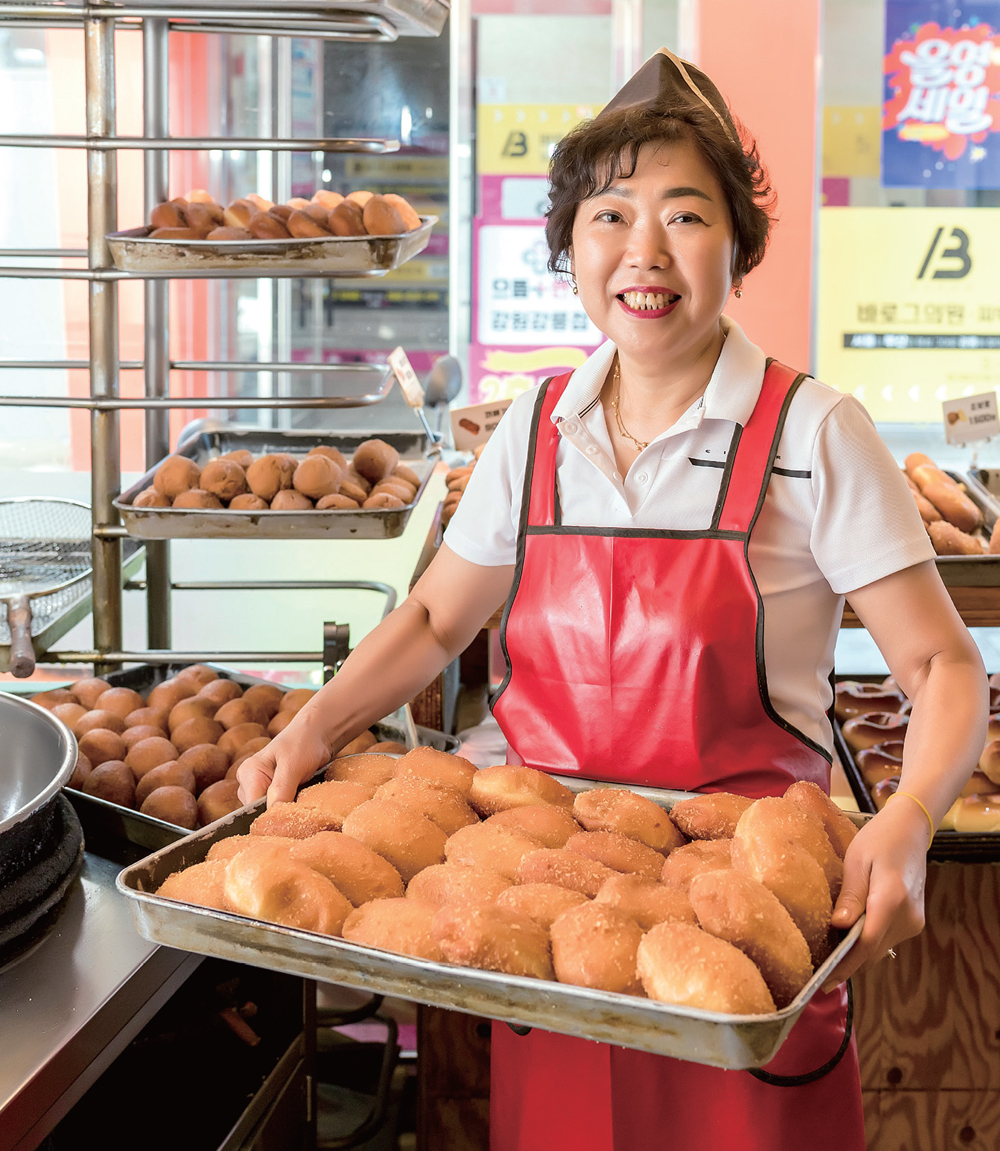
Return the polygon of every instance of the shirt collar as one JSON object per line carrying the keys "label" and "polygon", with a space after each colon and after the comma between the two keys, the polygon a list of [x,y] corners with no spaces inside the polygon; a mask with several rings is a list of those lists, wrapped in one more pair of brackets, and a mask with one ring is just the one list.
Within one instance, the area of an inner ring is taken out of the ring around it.
{"label": "shirt collar", "polygon": [[[726,337],[722,350],[702,399],[702,418],[724,420],[743,425],[747,423],[760,394],[766,363],[764,353],[750,341],[735,321],[723,314],[721,324]],[[573,372],[565,390],[553,410],[551,418],[554,423],[572,416],[582,419],[597,401],[617,350],[612,341],[606,341],[578,368]]]}

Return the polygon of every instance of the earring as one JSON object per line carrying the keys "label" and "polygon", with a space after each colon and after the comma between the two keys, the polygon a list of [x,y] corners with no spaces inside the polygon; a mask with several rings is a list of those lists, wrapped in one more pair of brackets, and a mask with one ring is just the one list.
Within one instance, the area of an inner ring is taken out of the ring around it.
{"label": "earring", "polygon": [[734,294],[737,299],[742,298],[742,290],[740,286],[737,286],[734,290]]}
{"label": "earring", "polygon": [[572,291],[574,295],[578,295],[579,291],[576,279],[574,275],[571,275],[572,285]]}

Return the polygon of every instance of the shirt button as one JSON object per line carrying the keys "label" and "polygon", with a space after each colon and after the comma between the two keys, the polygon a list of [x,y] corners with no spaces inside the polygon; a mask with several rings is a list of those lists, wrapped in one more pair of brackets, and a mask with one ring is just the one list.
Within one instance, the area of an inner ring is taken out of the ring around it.
{"label": "shirt button", "polygon": [[646,483],[648,479],[648,475],[643,472],[639,472],[636,477],[637,482],[642,484]]}
{"label": "shirt button", "polygon": [[591,455],[597,454],[598,450],[597,445],[590,445],[586,447],[586,452]]}
{"label": "shirt button", "polygon": [[566,434],[570,435],[574,434],[577,430],[577,424],[574,422],[567,422],[562,425],[563,430]]}
{"label": "shirt button", "polygon": [[617,480],[621,480],[621,476],[619,472],[615,471],[617,472],[614,472],[614,479]]}

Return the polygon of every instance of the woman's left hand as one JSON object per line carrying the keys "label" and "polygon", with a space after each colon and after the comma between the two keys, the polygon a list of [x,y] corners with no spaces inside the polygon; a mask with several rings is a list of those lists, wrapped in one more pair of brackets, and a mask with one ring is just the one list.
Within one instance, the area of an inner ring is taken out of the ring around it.
{"label": "woman's left hand", "polygon": [[924,891],[930,828],[926,817],[917,804],[904,795],[891,802],[858,832],[846,853],[842,891],[833,912],[833,927],[840,929],[850,928],[864,910],[868,913],[861,936],[824,985],[824,991],[830,991],[854,973],[884,959],[895,945],[920,933],[924,925]]}

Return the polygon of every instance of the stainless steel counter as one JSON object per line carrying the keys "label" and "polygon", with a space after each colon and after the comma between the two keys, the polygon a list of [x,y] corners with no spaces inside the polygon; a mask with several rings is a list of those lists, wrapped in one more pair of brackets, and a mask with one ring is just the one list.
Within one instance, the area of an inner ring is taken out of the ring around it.
{"label": "stainless steel counter", "polygon": [[33,949],[0,972],[0,1151],[32,1151],[201,962],[201,957],[150,944],[137,934],[128,904],[114,888],[120,866],[88,853],[80,876],[54,929]]}

